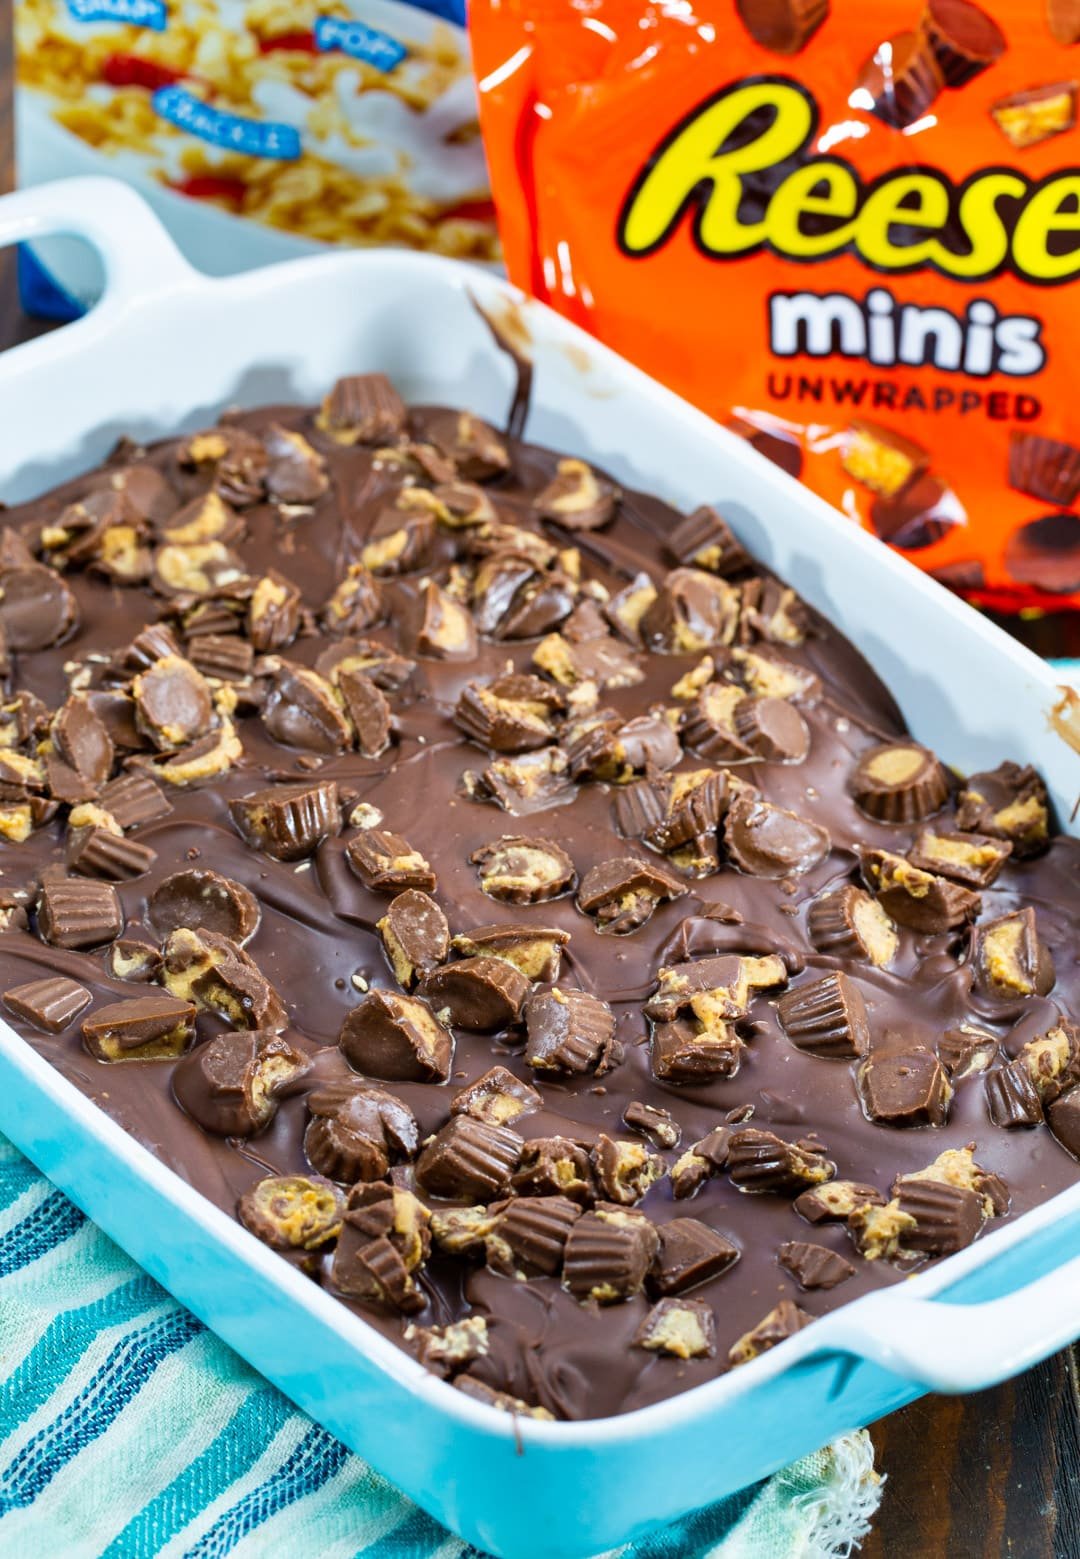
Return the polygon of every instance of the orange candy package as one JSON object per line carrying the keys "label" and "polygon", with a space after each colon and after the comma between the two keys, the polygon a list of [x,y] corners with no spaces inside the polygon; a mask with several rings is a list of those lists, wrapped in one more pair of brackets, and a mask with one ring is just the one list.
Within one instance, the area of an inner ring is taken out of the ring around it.
{"label": "orange candy package", "polygon": [[953,587],[998,610],[1080,606],[1080,134],[1080,0],[732,0],[471,0],[470,21],[488,157],[511,277],[733,429],[849,515]]}

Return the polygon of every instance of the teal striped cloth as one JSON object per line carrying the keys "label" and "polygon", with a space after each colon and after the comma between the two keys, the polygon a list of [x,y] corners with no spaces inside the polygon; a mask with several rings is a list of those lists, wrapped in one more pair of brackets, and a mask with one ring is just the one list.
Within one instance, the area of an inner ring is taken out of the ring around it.
{"label": "teal striped cloth", "polygon": [[[272,1388],[136,1266],[4,1139],[0,1138],[0,1555],[5,1559],[206,1559],[309,1556],[332,1559],[480,1559],[476,1551],[456,1539]],[[625,1559],[830,1559],[847,1554],[865,1532],[880,1496],[868,1437],[861,1433],[845,1438],[772,1479],[686,1519],[673,1529],[620,1551]]]}

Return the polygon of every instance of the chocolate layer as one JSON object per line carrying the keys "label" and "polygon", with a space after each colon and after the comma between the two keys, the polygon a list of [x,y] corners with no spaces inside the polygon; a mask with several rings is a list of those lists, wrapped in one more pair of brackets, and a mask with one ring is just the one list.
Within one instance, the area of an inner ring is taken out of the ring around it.
{"label": "chocolate layer", "polygon": [[[976,1217],[964,1182],[965,1233],[980,1237],[1076,1179],[1073,1074],[1057,1034],[1080,1007],[1075,943],[1078,843],[1045,831],[1035,779],[1020,769],[973,777],[957,808],[943,785],[900,806],[911,776],[874,772],[874,801],[855,777],[866,755],[910,747],[893,701],[852,647],[712,526],[578,470],[453,411],[403,408],[385,383],[347,384],[319,412],[278,405],[177,442],[130,454],[4,516],[13,542],[0,553],[13,670],[3,703],[6,835],[0,988],[26,1041],[206,1195],[280,1247],[381,1330],[481,1397],[570,1418],[629,1410],[699,1383],[947,1246],[944,1197],[897,1182],[975,1141],[977,1163],[1009,1186],[1011,1211]],[[123,585],[69,554],[61,579],[41,535],[69,506],[122,487],[139,509],[154,571]],[[909,888],[976,862],[984,936],[898,925],[857,877],[859,855],[910,856]],[[68,855],[80,827],[144,847],[146,871],[112,881],[73,874]],[[161,988],[196,1006],[194,1047],[177,1061],[126,1004]],[[923,456],[866,428],[865,474],[897,493]],[[445,601],[491,616],[468,658],[447,652]],[[229,509],[206,554],[163,536],[205,513],[211,492]],[[48,767],[37,751],[69,697],[72,667],[109,736],[69,706]],[[945,1035],[980,1033],[987,1066],[965,1071]],[[1025,1079],[1034,1102],[1024,1131],[1004,1095]],[[473,588],[492,556],[506,603]],[[551,487],[589,500],[553,519]],[[118,1059],[95,1060],[83,1042],[84,1025]],[[1043,1108],[1031,1068],[1061,1089]],[[507,621],[543,623],[531,639],[504,632]],[[446,1342],[470,1321],[469,1347]]]}

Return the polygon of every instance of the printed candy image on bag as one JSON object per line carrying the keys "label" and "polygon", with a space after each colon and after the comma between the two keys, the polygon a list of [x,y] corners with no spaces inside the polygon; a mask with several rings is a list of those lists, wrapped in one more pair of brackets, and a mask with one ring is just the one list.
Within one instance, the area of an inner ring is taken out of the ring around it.
{"label": "printed candy image on bag", "polygon": [[470,17],[483,129],[511,277],[696,403],[931,573],[983,603],[1007,610],[1080,604],[1080,410],[1074,386],[1080,336],[1076,280],[1080,273],[1080,0],[645,0],[473,0]]}
{"label": "printed candy image on bag", "polygon": [[326,0],[41,0],[16,0],[16,27],[20,163],[23,182],[79,171],[117,173],[156,195],[159,209],[184,243],[202,205],[262,226],[265,242],[218,220],[194,257],[216,271],[281,257],[289,248],[271,247],[273,233],[319,243],[396,244],[488,262],[499,257],[462,10],[455,0]]}

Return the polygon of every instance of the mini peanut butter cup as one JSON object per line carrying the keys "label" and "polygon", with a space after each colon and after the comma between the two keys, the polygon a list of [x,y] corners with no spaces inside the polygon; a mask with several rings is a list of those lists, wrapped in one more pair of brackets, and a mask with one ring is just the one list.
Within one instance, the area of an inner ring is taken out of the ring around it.
{"label": "mini peanut butter cup", "polygon": [[397,435],[403,431],[407,418],[406,408],[395,388],[384,375],[373,373],[341,377],[325,398],[315,419],[316,425],[336,442],[348,445],[392,443]]}
{"label": "mini peanut butter cup", "polygon": [[795,1194],[834,1178],[836,1167],[825,1155],[820,1144],[786,1142],[774,1133],[752,1127],[742,1127],[732,1132],[729,1143],[727,1167],[731,1182],[742,1192],[763,1194]]}
{"label": "mini peanut butter cup", "polygon": [[755,42],[772,53],[789,56],[799,53],[830,14],[829,0],[736,0],[736,9],[745,28]]}
{"label": "mini peanut butter cup", "polygon": [[3,992],[3,1002],[12,1013],[48,1033],[58,1033],[82,1013],[91,1004],[91,993],[73,980],[60,976],[49,976],[11,988]]}
{"label": "mini peanut butter cup", "polygon": [[658,1232],[650,1220],[634,1209],[599,1203],[594,1211],[587,1212],[572,1225],[565,1249],[563,1283],[578,1301],[592,1300],[600,1304],[618,1303],[641,1291],[658,1246]]}
{"label": "mini peanut butter cup", "polygon": [[140,1060],[174,1060],[186,1050],[194,1038],[196,1009],[194,1003],[178,999],[164,992],[157,991],[123,1000],[100,1008],[82,1022],[82,1035],[86,1049],[97,1059],[104,1062],[118,1062]]}
{"label": "mini peanut butter cup", "polygon": [[[369,569],[358,561],[349,566],[320,612],[320,622],[327,632],[345,634],[357,634],[377,624],[383,617],[384,605],[380,586]],[[319,671],[323,670],[320,657]]]}
{"label": "mini peanut butter cup", "polygon": [[947,87],[956,88],[964,85],[1002,57],[1007,47],[1005,36],[994,20],[972,0],[928,0],[919,27],[930,46]]}
{"label": "mini peanut butter cup", "polygon": [[150,776],[135,771],[117,776],[101,789],[98,800],[100,805],[123,830],[145,823],[156,821],[170,813],[173,806]]}
{"label": "mini peanut butter cup", "polygon": [[855,1275],[856,1269],[853,1264],[837,1252],[813,1242],[789,1241],[780,1245],[776,1254],[779,1264],[788,1271],[803,1290],[830,1289]]}
{"label": "mini peanut butter cup", "polygon": [[994,1125],[1009,1130],[1039,1125],[1044,1118],[1043,1105],[1026,1066],[1022,1061],[1014,1060],[987,1072],[985,1082],[985,1095],[988,1114]]}
{"label": "mini peanut butter cup", "polygon": [[522,1196],[564,1195],[582,1205],[588,1205],[595,1200],[595,1189],[588,1153],[582,1145],[566,1137],[554,1136],[527,1140],[523,1147],[519,1167],[512,1176],[511,1185],[515,1194]]}
{"label": "mini peanut butter cup", "polygon": [[585,461],[568,458],[559,461],[556,475],[534,500],[534,507],[540,516],[571,531],[592,531],[607,525],[614,516],[619,497],[618,489],[608,480],[597,476]]}
{"label": "mini peanut butter cup", "polygon": [[668,1110],[658,1106],[649,1105],[637,1100],[630,1100],[623,1113],[623,1123],[631,1130],[635,1131],[659,1148],[672,1149],[678,1146],[681,1136],[681,1127]]}
{"label": "mini peanut butter cup", "polygon": [[916,551],[924,549],[939,541],[955,527],[966,523],[967,514],[956,495],[940,478],[929,473],[923,473],[898,494],[889,498],[878,495],[870,505],[870,520],[875,533],[883,540],[904,551]]}
{"label": "mini peanut butter cup", "polygon": [[458,475],[468,482],[483,482],[499,475],[509,468],[510,458],[505,442],[491,426],[469,412],[446,411],[435,414],[428,425],[427,436],[440,454],[453,463]]}
{"label": "mini peanut butter cup", "polygon": [[338,834],[341,824],[337,786],[332,780],[275,786],[251,793],[228,803],[230,815],[248,844],[280,860],[291,861],[310,855],[323,838]]}
{"label": "mini peanut butter cup", "polygon": [[1006,762],[994,770],[973,774],[962,785],[958,798],[956,825],[959,830],[1009,841],[1014,859],[1036,856],[1047,847],[1050,827],[1049,800],[1045,784],[1035,768]]}
{"label": "mini peanut butter cup", "polygon": [[254,652],[250,643],[234,633],[200,635],[191,641],[189,647],[189,658],[192,665],[205,677],[228,681],[241,681],[250,674],[254,659]]}
{"label": "mini peanut butter cup", "polygon": [[851,106],[868,110],[894,129],[905,130],[927,114],[944,86],[941,69],[925,36],[915,32],[902,32],[880,43],[862,67],[849,101]]}
{"label": "mini peanut butter cup", "polygon": [[947,1122],[952,1089],[945,1071],[936,1055],[923,1046],[913,1045],[903,1049],[872,1050],[859,1069],[858,1076],[859,1093],[867,1118],[884,1125],[909,1127],[942,1126]]}
{"label": "mini peanut butter cup", "polygon": [[802,1192],[793,1203],[794,1210],[811,1224],[846,1221],[858,1208],[871,1205],[884,1206],[887,1199],[876,1187],[848,1180],[835,1180]]}
{"label": "mini peanut butter cup", "polygon": [[956,882],[920,869],[904,857],[882,850],[862,850],[861,867],[867,885],[893,920],[916,931],[933,934],[951,931],[973,920],[981,909],[981,900],[978,894]]}
{"label": "mini peanut butter cup", "polygon": [[666,1172],[666,1163],[660,1156],[650,1152],[643,1142],[636,1140],[619,1140],[602,1132],[598,1137],[590,1156],[599,1192],[609,1202],[629,1206],[639,1201],[653,1183],[662,1178]]}
{"label": "mini peanut butter cup", "polygon": [[901,1214],[914,1219],[914,1227],[905,1231],[903,1241],[904,1248],[935,1257],[951,1254],[971,1244],[981,1231],[984,1220],[980,1198],[970,1189],[938,1180],[906,1175],[897,1182],[896,1194]]}
{"label": "mini peanut butter cup", "polygon": [[577,1203],[564,1196],[540,1197],[516,1197],[510,1200],[495,1221],[495,1227],[485,1242],[487,1263],[494,1270],[519,1279],[539,1275],[556,1277],[562,1269],[566,1244],[573,1226],[582,1215],[582,1209]]}
{"label": "mini peanut butter cup", "polygon": [[490,1201],[509,1190],[511,1176],[519,1162],[523,1144],[520,1136],[508,1127],[496,1126],[469,1115],[455,1115],[425,1146],[416,1163],[416,1178],[419,1185],[430,1194],[448,1200],[469,1202]]}
{"label": "mini peanut butter cup", "polygon": [[272,569],[255,583],[248,605],[246,629],[254,653],[265,654],[282,650],[288,646],[296,636],[300,627],[302,599],[298,587],[276,570]]}
{"label": "mini peanut butter cup", "polygon": [[481,890],[490,897],[502,902],[522,905],[548,901],[569,891],[576,885],[577,875],[572,861],[563,849],[550,839],[527,836],[502,836],[491,844],[483,846],[471,854],[470,861],[477,865]]}
{"label": "mini peanut butter cup", "polygon": [[646,648],[657,654],[685,654],[731,644],[737,629],[740,601],[739,591],[725,580],[698,568],[680,567],[669,573],[652,603],[648,605],[640,619],[641,638]]}
{"label": "mini peanut butter cup", "polygon": [[529,1084],[518,1078],[504,1066],[496,1065],[455,1094],[451,1106],[451,1114],[467,1114],[492,1125],[507,1125],[541,1108],[543,1103],[542,1095]]}
{"label": "mini peanut butter cup", "polygon": [[1018,1052],[1016,1059],[1026,1066],[1035,1088],[1045,1106],[1080,1083],[1080,1029],[1067,1020],[1062,1020],[1045,1032],[1026,1042]]}
{"label": "mini peanut butter cup", "polygon": [[357,1071],[388,1081],[445,1081],[449,1075],[454,1051],[454,1038],[424,1003],[416,998],[376,989],[367,993],[345,1019],[339,1037],[339,1045],[346,1058]]}
{"label": "mini peanut butter cup", "polygon": [[1004,1000],[1047,995],[1056,982],[1052,954],[1039,934],[1035,909],[1028,905],[1023,908],[975,926],[971,934],[971,958],[977,981],[984,990]]}
{"label": "mini peanut butter cup", "polygon": [[172,1091],[179,1104],[203,1129],[220,1136],[250,1137],[266,1127],[274,1117],[280,1100],[300,1087],[311,1066],[308,1057],[294,1047],[282,1034],[249,1031],[221,1034],[188,1053],[177,1065],[172,1076]]}
{"label": "mini peanut butter cup", "polygon": [[661,866],[628,855],[600,862],[588,871],[579,888],[576,901],[579,909],[595,919],[597,932],[626,936],[646,924],[661,903],[682,898],[687,892],[686,885]]}
{"label": "mini peanut butter cup", "polygon": [[554,983],[558,980],[563,951],[570,942],[570,934],[564,930],[537,923],[504,922],[500,924],[480,926],[454,936],[452,944],[455,950],[468,956],[487,955],[506,960],[520,970],[532,982]]}
{"label": "mini peanut butter cup", "polygon": [[96,947],[112,941],[123,928],[123,914],[115,888],[109,883],[88,878],[57,878],[43,884],[37,904],[37,923],[40,936],[55,946],[68,949],[83,949]]}
{"label": "mini peanut butter cup", "polygon": [[497,678],[488,684],[468,683],[458,698],[454,713],[455,724],[472,740],[493,752],[515,754],[542,748],[553,740],[556,734],[555,717],[564,705],[564,694],[540,678],[527,674],[509,674]]}
{"label": "mini peanut butter cup", "polygon": [[524,1013],[527,1032],[525,1059],[535,1071],[579,1074],[609,1070],[616,1057],[614,1015],[608,1003],[588,992],[552,986],[549,990],[536,989],[525,1004]]}
{"label": "mini peanut butter cup", "polygon": [[478,651],[476,627],[470,610],[429,578],[421,585],[416,593],[404,598],[405,603],[402,613],[402,638],[404,647],[421,659],[441,661],[472,660]]}
{"label": "mini peanut butter cup", "polygon": [[148,918],[159,934],[166,935],[180,927],[209,930],[221,934],[242,945],[253,936],[260,923],[261,911],[258,901],[246,887],[214,871],[203,868],[188,868],[164,878],[149,899],[147,909]]}
{"label": "mini peanut butter cup", "polygon": [[896,741],[880,744],[862,755],[851,778],[850,788],[857,805],[869,816],[881,822],[906,823],[923,820],[940,810],[949,795],[948,780],[942,765],[932,752],[912,741]]}
{"label": "mini peanut butter cup", "polygon": [[680,1295],[721,1275],[735,1265],[741,1254],[735,1243],[700,1220],[692,1217],[679,1217],[658,1226],[659,1245],[649,1280],[651,1289],[662,1296]]}
{"label": "mini peanut butter cup", "polygon": [[425,857],[400,835],[376,828],[361,829],[346,845],[346,858],[350,867],[368,889],[383,892],[410,888],[430,892],[436,888],[436,876]]}
{"label": "mini peanut butter cup", "polygon": [[1070,46],[1080,42],[1080,4],[1075,0],[1045,0],[1046,20],[1051,34],[1056,42],[1065,46]]}
{"label": "mini peanut butter cup", "polygon": [[237,1028],[281,1031],[287,1024],[287,1013],[280,995],[245,950],[226,936],[209,930],[179,927],[168,934],[163,951],[162,982],[174,996],[195,1002],[199,1009],[215,1013]]}
{"label": "mini peanut butter cup", "polygon": [[79,608],[74,594],[56,571],[36,563],[0,570],[0,630],[9,651],[30,652],[44,649],[60,642],[73,630],[79,619]]}
{"label": "mini peanut butter cup", "polygon": [[809,939],[816,950],[836,956],[863,959],[878,967],[888,966],[899,947],[896,927],[884,909],[865,889],[850,884],[814,900],[807,911],[807,927]]}
{"label": "mini peanut butter cup", "polygon": [[673,1083],[699,1083],[715,1077],[733,1077],[738,1072],[746,1045],[731,1024],[715,1024],[707,1030],[691,1019],[678,1018],[671,1021],[655,1023],[651,1035],[650,1052],[653,1075],[661,1081]]}
{"label": "mini peanut butter cup", "polygon": [[461,1320],[440,1326],[423,1327],[410,1322],[403,1333],[406,1342],[413,1348],[419,1361],[431,1372],[445,1379],[449,1379],[474,1361],[485,1356],[489,1349],[488,1324],[484,1316],[470,1315]]}
{"label": "mini peanut butter cup", "polygon": [[410,1109],[397,1096],[375,1086],[356,1083],[336,1084],[312,1091],[307,1101],[311,1117],[304,1136],[304,1153],[313,1168],[330,1179],[347,1185],[380,1180],[386,1176],[390,1163],[414,1157],[418,1147],[418,1127]]}
{"label": "mini peanut butter cup", "polygon": [[57,749],[63,759],[94,785],[100,787],[108,781],[114,758],[114,744],[104,723],[84,696],[74,695],[66,700],[51,723],[50,732]]}
{"label": "mini peanut butter cup", "polygon": [[680,775],[668,795],[667,807],[654,822],[648,822],[639,835],[648,846],[670,854],[705,836],[714,836],[728,805],[728,779],[724,770],[699,773],[695,783],[683,786],[682,782],[690,776]]}
{"label": "mini peanut butter cup", "polygon": [[414,1280],[431,1250],[431,1214],[408,1188],[385,1182],[359,1183],[349,1191],[338,1242],[331,1267],[331,1281],[340,1291],[408,1314],[423,1308],[426,1300]]}
{"label": "mini peanut butter cup", "polygon": [[267,456],[266,487],[269,498],[281,504],[313,504],[328,490],[329,483],[323,458],[301,433],[272,422],[263,437]]}
{"label": "mini peanut butter cup", "polygon": [[1046,437],[1030,431],[1012,430],[1009,442],[1009,482],[1013,488],[1042,502],[1070,507],[1080,494],[1080,448],[1063,440]]}
{"label": "mini peanut butter cup", "polygon": [[682,1360],[712,1358],[716,1352],[716,1318],[712,1307],[703,1299],[664,1298],[651,1308],[634,1335],[632,1346]]}
{"label": "mini peanut butter cup", "polygon": [[1013,848],[1009,842],[971,832],[938,830],[926,828],[921,830],[907,856],[912,865],[925,871],[949,878],[968,887],[983,889],[993,884],[1011,854]]}
{"label": "mini peanut butter cup", "polygon": [[271,672],[269,689],[260,712],[263,724],[273,739],[284,746],[332,756],[348,750],[353,743],[353,730],[341,706],[340,698],[330,683],[308,667],[274,657],[270,662]]}
{"label": "mini peanut butter cup", "polygon": [[688,1010],[705,1023],[733,1021],[746,1016],[751,1002],[758,993],[787,984],[787,969],[780,955],[744,956],[733,954],[720,955],[660,966],[656,988],[643,1006],[645,1016],[658,1021],[669,1022]]}
{"label": "mini peanut butter cup", "polygon": [[823,860],[830,850],[831,841],[826,829],[794,813],[753,797],[738,795],[728,809],[723,826],[724,843],[730,862],[741,871],[752,876],[777,878],[805,873]]}
{"label": "mini peanut butter cup", "polygon": [[937,1049],[938,1056],[954,1084],[967,1077],[984,1074],[993,1063],[998,1053],[1000,1043],[993,1036],[964,1026],[946,1030],[938,1042]]}
{"label": "mini peanut butter cup", "polygon": [[1076,123],[1078,83],[1074,80],[1051,83],[1023,90],[1004,97],[991,104],[990,113],[993,121],[1012,146],[1018,149],[1034,146],[1072,129]]}
{"label": "mini peanut butter cup", "polygon": [[1067,511],[1060,511],[1026,523],[1012,533],[1005,547],[1005,566],[1012,578],[1018,582],[1031,585],[1050,594],[1069,594],[1080,590],[1080,515]]}
{"label": "mini peanut butter cup", "polygon": [[136,879],[149,871],[156,858],[156,851],[151,847],[100,826],[73,829],[69,835],[68,865],[72,871],[82,875],[118,882]]}
{"label": "mini peanut butter cup", "polygon": [[408,888],[392,900],[386,913],[376,924],[395,977],[400,985],[408,989],[445,961],[450,951],[450,937],[448,924],[441,908],[427,893],[419,889]]}
{"label": "mini peanut butter cup", "polygon": [[479,955],[443,965],[430,972],[420,984],[418,992],[446,1022],[471,1031],[492,1031],[506,1028],[517,1021],[530,987],[527,978],[510,963],[502,959]]}
{"label": "mini peanut butter cup", "polygon": [[339,1189],[320,1177],[296,1176],[266,1177],[240,1198],[237,1210],[241,1222],[256,1236],[276,1249],[313,1250],[337,1237],[341,1229],[346,1198]]}
{"label": "mini peanut butter cup", "polygon": [[1046,1115],[1047,1125],[1060,1146],[1074,1158],[1080,1159],[1080,1091],[1075,1090],[1049,1104]]}
{"label": "mini peanut butter cup", "polygon": [[733,1367],[749,1362],[795,1334],[815,1318],[789,1300],[783,1300],[764,1317],[757,1325],[738,1339],[728,1351],[728,1362]]}
{"label": "mini peanut butter cup", "polygon": [[680,565],[703,569],[725,577],[740,572],[749,566],[750,558],[726,522],[713,507],[701,506],[685,517],[669,534],[665,542],[666,550]]}
{"label": "mini peanut butter cup", "polygon": [[808,984],[800,984],[779,998],[777,1012],[784,1031],[793,1044],[810,1054],[832,1058],[852,1059],[865,1053],[869,1043],[869,1029],[865,1003],[857,985],[843,972],[832,972]]}
{"label": "mini peanut butter cup", "polygon": [[810,734],[808,726],[799,711],[788,700],[766,697],[746,697],[735,706],[734,725],[737,736],[756,754],[766,760],[793,763],[802,762],[810,748]]}

